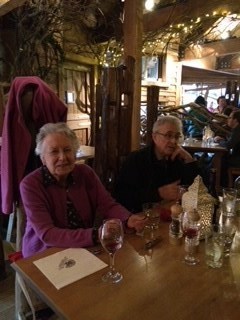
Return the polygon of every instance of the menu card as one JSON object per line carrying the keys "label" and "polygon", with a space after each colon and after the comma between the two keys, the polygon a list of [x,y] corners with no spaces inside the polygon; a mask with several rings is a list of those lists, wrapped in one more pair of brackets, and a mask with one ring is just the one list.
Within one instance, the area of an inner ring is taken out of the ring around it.
{"label": "menu card", "polygon": [[79,248],[70,248],[65,250],[64,250],[40,259],[33,262],[48,279],[58,290],[65,286],[76,281],[85,277],[108,266],[106,264],[94,255],[85,249]]}

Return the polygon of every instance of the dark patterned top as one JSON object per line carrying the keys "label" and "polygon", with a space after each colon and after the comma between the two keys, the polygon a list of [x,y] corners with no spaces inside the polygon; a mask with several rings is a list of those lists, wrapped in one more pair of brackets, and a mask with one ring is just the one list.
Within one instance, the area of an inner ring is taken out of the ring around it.
{"label": "dark patterned top", "polygon": [[[67,214],[68,227],[71,229],[85,228],[83,222],[77,213],[73,203],[72,202],[68,197],[68,187],[73,184],[74,184],[73,176],[70,174],[67,179],[66,187],[67,197],[67,209],[66,216]],[[49,171],[46,166],[42,166],[42,174],[44,186],[47,187],[53,184],[58,184],[57,180],[53,177]]]}

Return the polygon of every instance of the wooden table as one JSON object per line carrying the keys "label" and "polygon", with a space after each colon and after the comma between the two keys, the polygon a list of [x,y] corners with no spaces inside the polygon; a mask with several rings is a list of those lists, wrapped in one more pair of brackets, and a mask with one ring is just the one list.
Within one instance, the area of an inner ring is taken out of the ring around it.
{"label": "wooden table", "polygon": [[81,145],[80,147],[80,151],[81,152],[77,153],[76,163],[83,162],[87,161],[85,160],[93,159],[95,156],[95,147],[91,146]]}
{"label": "wooden table", "polygon": [[221,162],[222,156],[226,154],[228,151],[226,148],[219,145],[213,144],[215,145],[208,145],[199,140],[195,140],[191,143],[189,143],[183,142],[182,147],[192,154],[199,152],[210,153],[214,153],[213,161],[213,165],[216,170],[216,189],[218,193],[221,192],[221,187],[220,183],[221,175]]}
{"label": "wooden table", "polygon": [[[153,320],[161,319],[168,320],[228,320],[238,320],[240,315],[240,256],[236,255],[229,258],[225,258],[223,267],[219,269],[212,269],[206,266],[204,260],[204,243],[200,244],[199,253],[200,263],[195,266],[189,266],[182,262],[184,255],[184,245],[178,246],[169,244],[168,229],[168,223],[162,223],[159,230],[162,241],[151,250],[147,251],[143,250],[144,242],[140,236],[134,235],[126,235],[123,247],[117,254],[115,259],[116,267],[124,275],[122,282],[112,285],[102,282],[101,277],[106,268],[59,290],[54,287],[32,262],[40,258],[51,254],[62,249],[53,248],[27,259],[22,259],[11,265],[57,314],[61,319],[80,320]],[[108,262],[108,255],[104,251],[97,256],[105,262]]]}

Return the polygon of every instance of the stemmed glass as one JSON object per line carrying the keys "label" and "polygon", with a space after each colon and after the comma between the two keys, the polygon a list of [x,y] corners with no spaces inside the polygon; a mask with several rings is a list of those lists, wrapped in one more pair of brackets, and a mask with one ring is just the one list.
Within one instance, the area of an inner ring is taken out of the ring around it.
{"label": "stemmed glass", "polygon": [[184,258],[184,262],[187,264],[192,265],[199,263],[199,259],[195,256],[196,249],[198,244],[199,228],[198,224],[194,226],[191,221],[187,220],[186,220],[183,226],[183,232],[185,236],[185,248],[186,254]]}
{"label": "stemmed glass", "polygon": [[110,263],[109,265],[110,267],[108,272],[102,276],[102,280],[105,282],[116,283],[122,280],[123,277],[122,274],[115,270],[115,265],[114,260],[117,249],[118,250],[122,247],[123,241],[123,228],[121,220],[113,218],[114,219],[109,219],[104,221],[102,226],[100,229],[100,240],[102,245],[105,250],[109,255]]}
{"label": "stemmed glass", "polygon": [[223,221],[223,229],[225,237],[224,249],[224,253],[225,257],[230,255],[231,248],[233,240],[234,237],[237,229],[236,227],[234,218],[228,217],[223,217],[225,218]]}

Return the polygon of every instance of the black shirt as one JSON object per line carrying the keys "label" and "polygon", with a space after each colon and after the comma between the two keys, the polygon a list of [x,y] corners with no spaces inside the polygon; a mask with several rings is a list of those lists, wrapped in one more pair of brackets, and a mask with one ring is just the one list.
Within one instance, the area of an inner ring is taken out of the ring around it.
{"label": "black shirt", "polygon": [[116,200],[124,206],[130,211],[134,213],[142,211],[142,204],[148,202],[157,202],[161,200],[158,193],[158,188],[164,185],[180,180],[180,183],[186,185],[191,185],[194,179],[198,174],[198,165],[196,161],[186,164],[182,161],[176,158],[174,161],[162,159],[163,160],[158,160],[155,155],[153,145],[152,145],[136,151],[132,152],[128,157],[123,165],[117,178],[114,194]]}

